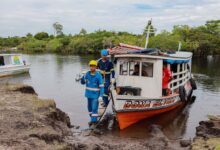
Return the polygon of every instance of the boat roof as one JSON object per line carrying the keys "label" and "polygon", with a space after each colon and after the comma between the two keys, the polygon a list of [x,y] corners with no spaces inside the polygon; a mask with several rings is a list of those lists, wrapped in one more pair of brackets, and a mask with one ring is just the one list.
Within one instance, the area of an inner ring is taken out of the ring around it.
{"label": "boat roof", "polygon": [[147,58],[156,59],[173,60],[190,60],[192,57],[192,52],[180,51],[171,51],[165,52],[165,53],[160,51],[159,49],[155,48],[147,48],[147,49],[140,47],[130,45],[121,43],[117,46],[111,49],[108,49],[109,53],[115,55],[116,58]]}
{"label": "boat roof", "polygon": [[177,60],[188,60],[192,58],[192,53],[190,52],[181,51],[177,52],[173,54],[169,54],[165,53],[163,55],[159,55],[143,54],[138,53],[132,54],[133,53],[127,54],[116,54],[115,57],[118,58],[144,58],[159,59]]}
{"label": "boat roof", "polygon": [[0,54],[0,56],[15,56],[19,55],[19,56],[23,54],[18,54],[12,53],[14,54]]}

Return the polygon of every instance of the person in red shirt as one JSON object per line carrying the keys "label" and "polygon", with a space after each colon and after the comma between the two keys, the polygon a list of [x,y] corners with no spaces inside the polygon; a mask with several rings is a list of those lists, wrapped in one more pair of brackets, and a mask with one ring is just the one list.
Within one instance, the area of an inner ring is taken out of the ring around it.
{"label": "person in red shirt", "polygon": [[169,95],[170,94],[169,90],[170,92],[168,85],[171,80],[172,80],[172,76],[171,72],[167,66],[167,64],[165,61],[163,64],[163,72],[162,87],[162,95],[165,96]]}

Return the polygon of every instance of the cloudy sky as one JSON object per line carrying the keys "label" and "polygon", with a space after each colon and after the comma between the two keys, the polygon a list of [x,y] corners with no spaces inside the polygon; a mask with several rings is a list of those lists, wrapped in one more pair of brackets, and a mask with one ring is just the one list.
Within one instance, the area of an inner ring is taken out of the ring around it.
{"label": "cloudy sky", "polygon": [[78,33],[81,28],[85,28],[89,32],[91,32],[100,29],[119,31],[126,31],[134,33],[141,33],[148,19],[152,18],[154,26],[160,31],[165,29],[167,30],[171,30],[173,25],[186,24],[193,26],[204,24],[206,20],[216,19],[220,19],[220,0],[0,0],[0,36],[14,36],[16,35],[21,36],[25,35],[29,32],[33,34],[40,31],[45,31],[53,34],[52,24],[55,22],[60,22],[64,27],[64,33],[69,34]]}

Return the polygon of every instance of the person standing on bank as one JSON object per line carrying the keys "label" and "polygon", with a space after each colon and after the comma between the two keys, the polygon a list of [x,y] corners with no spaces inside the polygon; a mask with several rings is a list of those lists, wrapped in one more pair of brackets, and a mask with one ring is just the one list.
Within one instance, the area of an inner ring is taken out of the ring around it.
{"label": "person standing on bank", "polygon": [[98,68],[100,71],[102,75],[104,84],[104,88],[103,101],[103,107],[107,107],[107,106],[109,102],[109,98],[108,100],[109,94],[109,87],[111,83],[114,84],[115,84],[115,73],[113,65],[113,63],[107,58],[108,52],[106,49],[102,49],[104,50],[101,50],[101,57],[98,61]]}
{"label": "person standing on bank", "polygon": [[99,97],[103,97],[104,90],[104,86],[101,74],[99,73],[101,72],[96,71],[97,65],[97,61],[93,60],[92,59],[89,63],[90,69],[90,71],[89,71],[83,76],[81,80],[81,84],[86,84],[85,97],[87,97],[88,101],[88,109],[91,120],[90,119],[89,125],[95,124],[97,122],[99,101],[98,102]]}

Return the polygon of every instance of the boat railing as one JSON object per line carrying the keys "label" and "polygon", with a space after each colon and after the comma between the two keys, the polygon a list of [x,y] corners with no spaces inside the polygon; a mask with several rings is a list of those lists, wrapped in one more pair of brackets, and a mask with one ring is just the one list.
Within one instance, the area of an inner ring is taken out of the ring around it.
{"label": "boat railing", "polygon": [[180,72],[174,73],[172,75],[173,77],[179,75],[189,72],[189,70],[185,70]]}
{"label": "boat railing", "polygon": [[179,87],[183,85],[190,79],[190,74],[191,76],[190,70],[186,69],[186,70],[180,72],[174,73],[172,75],[173,79],[169,84],[170,88],[172,92],[179,88]]}

